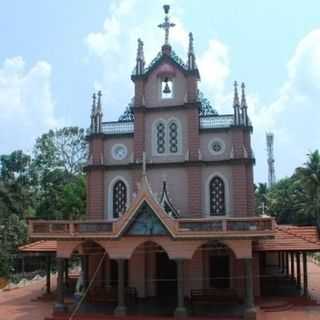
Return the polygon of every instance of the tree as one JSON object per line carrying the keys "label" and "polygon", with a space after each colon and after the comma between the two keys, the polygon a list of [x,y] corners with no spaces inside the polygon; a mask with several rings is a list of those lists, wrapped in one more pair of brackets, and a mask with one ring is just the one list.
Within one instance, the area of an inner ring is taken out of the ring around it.
{"label": "tree", "polygon": [[255,187],[256,205],[256,212],[260,215],[266,212],[267,210],[267,195],[268,191],[267,184],[265,183],[259,183],[258,186]]}
{"label": "tree", "polygon": [[308,159],[304,166],[300,167],[296,169],[296,174],[303,190],[301,200],[298,207],[300,212],[304,212],[310,219],[317,223],[318,227],[320,227],[320,154],[318,150],[308,154]]}
{"label": "tree", "polygon": [[87,151],[85,137],[85,130],[77,127],[66,127],[56,130],[51,130],[36,140],[34,151],[35,164],[38,169],[45,171],[56,169],[60,169],[68,174],[72,175],[81,173],[82,167],[87,157]]}

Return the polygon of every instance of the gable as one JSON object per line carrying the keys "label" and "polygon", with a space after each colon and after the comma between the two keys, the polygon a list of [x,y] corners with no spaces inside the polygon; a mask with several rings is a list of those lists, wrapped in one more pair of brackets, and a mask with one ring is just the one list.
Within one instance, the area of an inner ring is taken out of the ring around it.
{"label": "gable", "polygon": [[137,210],[135,216],[125,230],[123,235],[148,235],[152,236],[157,235],[157,236],[162,235],[170,235],[167,229],[149,205],[144,201]]}

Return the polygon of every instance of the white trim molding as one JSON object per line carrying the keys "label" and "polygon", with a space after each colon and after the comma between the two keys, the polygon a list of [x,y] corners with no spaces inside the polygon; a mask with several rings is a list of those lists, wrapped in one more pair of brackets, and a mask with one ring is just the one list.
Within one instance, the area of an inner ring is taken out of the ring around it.
{"label": "white trim molding", "polygon": [[[225,208],[226,212],[224,216],[229,216],[230,214],[230,187],[228,179],[222,174],[219,172],[213,172],[207,179],[205,183],[205,215],[209,217],[216,217],[210,215],[210,184],[211,180],[215,177],[217,177],[221,178],[224,184],[225,192]],[[217,218],[221,217],[222,216],[217,216]]]}
{"label": "white trim molding", "polygon": [[117,218],[114,218],[113,215],[113,188],[115,184],[119,181],[121,181],[125,184],[127,193],[127,201],[126,206],[127,210],[129,208],[131,199],[130,198],[130,186],[126,179],[124,177],[120,176],[116,176],[111,180],[107,189],[108,191],[107,195],[106,195],[108,203],[107,204],[107,212],[105,212],[105,216],[106,220],[110,221],[117,220]]}

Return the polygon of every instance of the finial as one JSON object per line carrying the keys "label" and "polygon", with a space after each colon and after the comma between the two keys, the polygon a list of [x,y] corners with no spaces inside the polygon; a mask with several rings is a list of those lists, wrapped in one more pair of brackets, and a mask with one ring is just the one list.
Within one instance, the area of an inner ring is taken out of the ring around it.
{"label": "finial", "polygon": [[238,88],[238,84],[236,80],[234,83],[234,97],[233,104],[234,106],[238,106],[240,105],[239,101]]}
{"label": "finial", "polygon": [[101,112],[102,108],[101,105],[101,101],[102,93],[100,89],[97,94],[98,98],[97,103],[97,112]]}
{"label": "finial", "polygon": [[144,56],[143,45],[144,45],[142,40],[139,37],[137,41],[138,43],[137,56],[137,60],[145,61],[144,60]]}
{"label": "finial", "polygon": [[92,106],[91,113],[91,117],[93,117],[96,111],[96,95],[97,94],[93,93],[92,98]]}
{"label": "finial", "polygon": [[189,54],[194,54],[193,39],[194,41],[193,36],[192,32],[191,31],[189,34],[189,48],[188,52],[189,50],[188,54],[191,55]]}
{"label": "finial", "polygon": [[164,45],[168,46],[169,44],[169,32],[170,28],[175,26],[175,24],[170,22],[168,15],[170,7],[169,5],[164,5],[163,7],[165,14],[165,18],[163,23],[158,25],[158,27],[164,29],[165,31],[165,41]]}
{"label": "finial", "polygon": [[242,82],[241,87],[242,91],[241,102],[241,108],[247,108],[246,96],[245,91],[245,86],[244,82]]}

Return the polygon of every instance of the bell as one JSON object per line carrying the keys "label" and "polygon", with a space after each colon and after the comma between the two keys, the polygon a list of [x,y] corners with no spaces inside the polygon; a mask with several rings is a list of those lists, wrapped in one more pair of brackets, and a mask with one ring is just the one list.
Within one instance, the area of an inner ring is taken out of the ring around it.
{"label": "bell", "polygon": [[163,92],[165,94],[170,94],[171,92],[170,88],[168,84],[168,80],[166,78],[165,82],[165,86]]}

